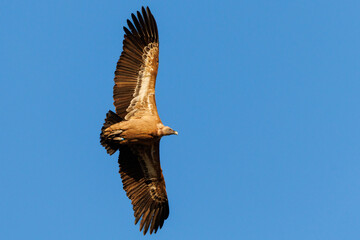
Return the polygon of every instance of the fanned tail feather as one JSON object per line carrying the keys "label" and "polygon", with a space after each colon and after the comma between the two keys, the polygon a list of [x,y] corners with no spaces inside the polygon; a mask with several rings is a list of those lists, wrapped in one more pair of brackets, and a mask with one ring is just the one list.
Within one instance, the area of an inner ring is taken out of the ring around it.
{"label": "fanned tail feather", "polygon": [[105,123],[103,125],[102,130],[101,128],[100,141],[101,145],[104,146],[107,151],[107,153],[111,155],[115,153],[118,149],[119,148],[119,144],[112,140],[112,138],[107,138],[109,137],[105,136],[104,131],[106,129],[112,125],[122,121],[123,119],[120,117],[115,113],[110,110],[106,115]]}

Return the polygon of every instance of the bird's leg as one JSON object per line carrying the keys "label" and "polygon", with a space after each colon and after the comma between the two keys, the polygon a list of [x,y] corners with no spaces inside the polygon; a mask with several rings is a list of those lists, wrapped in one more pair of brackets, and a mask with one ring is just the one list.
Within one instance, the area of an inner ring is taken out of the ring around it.
{"label": "bird's leg", "polygon": [[115,140],[121,141],[126,140],[124,138],[120,137],[116,137],[112,139]]}
{"label": "bird's leg", "polygon": [[110,139],[118,141],[121,141],[126,140],[124,138],[120,136],[121,134],[122,132],[123,134],[123,130],[119,129],[121,130],[116,130],[112,132],[109,133],[108,136]]}
{"label": "bird's leg", "polygon": [[124,131],[120,129],[121,130],[116,130],[110,133],[109,136],[111,136],[115,135],[120,134]]}

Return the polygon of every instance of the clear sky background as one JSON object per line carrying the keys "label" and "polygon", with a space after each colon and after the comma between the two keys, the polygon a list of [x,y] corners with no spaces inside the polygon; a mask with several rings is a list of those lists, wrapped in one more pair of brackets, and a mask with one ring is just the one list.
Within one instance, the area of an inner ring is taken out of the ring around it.
{"label": "clear sky background", "polygon": [[[1,82],[0,109],[1,136],[0,141],[0,239],[97,239],[189,239],[319,240],[360,239],[360,1],[307,0],[301,1],[270,1],[266,0],[232,1],[193,0],[171,1],[69,1],[14,1],[6,0],[0,2],[0,78]],[[170,215],[163,228],[155,235],[143,237],[135,224],[130,200],[126,196],[118,173],[117,154],[109,157],[99,142],[99,134],[107,110],[114,110],[112,95],[114,70],[122,48],[123,32],[122,28],[130,14],[140,9],[142,5],[149,5],[157,21],[160,35],[160,61],[156,92],[157,104],[162,121],[179,132],[178,136],[165,137],[161,142],[161,158],[170,204]]]}

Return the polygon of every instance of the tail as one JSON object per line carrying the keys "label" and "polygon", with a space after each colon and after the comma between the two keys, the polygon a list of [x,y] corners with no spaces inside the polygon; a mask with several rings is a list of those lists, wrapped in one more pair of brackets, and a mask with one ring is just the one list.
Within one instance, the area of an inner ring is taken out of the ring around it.
{"label": "tail", "polygon": [[101,130],[100,139],[100,141],[101,145],[105,147],[107,151],[107,153],[111,155],[117,151],[119,147],[119,144],[113,141],[105,136],[104,131],[107,128],[114,124],[122,121],[123,119],[120,117],[115,113],[110,110],[106,115],[105,123],[104,124]]}

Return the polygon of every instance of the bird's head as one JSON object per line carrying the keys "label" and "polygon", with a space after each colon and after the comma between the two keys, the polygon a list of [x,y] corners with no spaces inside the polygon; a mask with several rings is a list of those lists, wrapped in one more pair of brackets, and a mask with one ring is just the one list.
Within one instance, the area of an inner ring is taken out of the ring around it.
{"label": "bird's head", "polygon": [[173,135],[173,134],[178,135],[178,132],[174,130],[167,126],[162,126],[164,127],[159,128],[159,134],[160,136]]}

